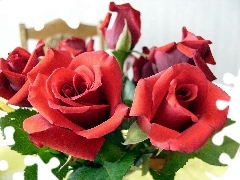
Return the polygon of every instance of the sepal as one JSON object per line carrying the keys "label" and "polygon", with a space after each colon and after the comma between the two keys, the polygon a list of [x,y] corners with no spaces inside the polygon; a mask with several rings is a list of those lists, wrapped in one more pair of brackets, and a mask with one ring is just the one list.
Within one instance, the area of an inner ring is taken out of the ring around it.
{"label": "sepal", "polygon": [[129,51],[131,48],[132,39],[131,34],[128,28],[127,22],[126,20],[124,21],[125,23],[122,33],[119,36],[119,38],[117,42],[115,50],[116,48],[117,52],[118,50],[123,51]]}

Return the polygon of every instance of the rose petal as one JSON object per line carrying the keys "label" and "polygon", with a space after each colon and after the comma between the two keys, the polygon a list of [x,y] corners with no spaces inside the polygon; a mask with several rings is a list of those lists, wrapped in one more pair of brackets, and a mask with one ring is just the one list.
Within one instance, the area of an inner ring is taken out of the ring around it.
{"label": "rose petal", "polygon": [[[151,119],[152,119],[156,112],[158,108],[158,107],[163,100],[166,95],[167,92],[169,88],[170,83],[172,80],[175,73],[175,71],[170,68],[168,69],[167,69],[165,73],[161,72],[162,73],[155,74],[160,78],[156,79],[156,80],[155,84],[151,86],[151,85],[148,86],[153,87],[152,94],[152,98],[151,98],[153,103],[152,108],[152,115]],[[153,76],[150,77],[146,79],[152,79]]]}
{"label": "rose petal", "polygon": [[116,129],[121,123],[126,115],[128,111],[128,107],[124,104],[119,104],[116,108],[115,112],[112,117],[111,117],[107,120],[101,124],[93,128],[86,130],[80,131],[76,131],[75,130],[76,134],[78,134],[89,139],[90,138],[98,138],[110,133]]}
{"label": "rose petal", "polygon": [[[89,78],[90,82],[93,82],[95,77],[94,78],[94,73],[93,72],[95,71],[93,71],[86,66],[84,65],[80,65],[82,66],[78,66],[75,70],[74,68],[74,72],[80,75],[82,75],[88,78]],[[101,76],[100,77],[101,79]]]}
{"label": "rose petal", "polygon": [[153,123],[151,129],[150,133],[148,135],[152,144],[153,145],[164,149],[169,150],[171,146],[170,147],[170,143],[172,139],[176,139],[180,134],[179,132],[173,130],[157,124]]}
{"label": "rose petal", "polygon": [[[182,30],[182,41],[183,43],[186,41],[190,42],[188,41],[204,40],[203,38],[192,33],[187,30],[186,27],[183,27]],[[207,46],[207,49],[204,56],[204,60],[206,63],[213,64],[213,65],[216,64],[216,63],[213,57],[209,46]],[[209,44],[212,42],[208,40],[207,39],[208,43]]]}
{"label": "rose petal", "polygon": [[47,77],[46,75],[38,74],[33,84],[30,86],[29,91],[29,95],[28,99],[31,104],[37,109],[40,114],[52,124],[54,124],[57,126],[68,128],[74,130],[82,130],[82,128],[81,127],[76,125],[63,116],[61,112],[57,110],[53,109],[49,107],[48,102],[50,100],[54,101],[51,97],[46,90],[46,85]]}
{"label": "rose petal", "polygon": [[77,96],[74,98],[71,99],[75,100],[80,103],[85,102],[88,104],[103,104],[107,103],[106,100],[105,94],[104,94],[102,86],[102,73],[100,68],[99,65],[93,65],[93,70],[94,80],[86,93],[84,93],[81,95]]}
{"label": "rose petal", "polygon": [[211,81],[212,81],[216,79],[216,78],[210,69],[206,64],[203,59],[202,59],[198,53],[197,52],[194,56],[194,58],[193,58],[196,65],[197,66],[202,70],[210,82]]}
{"label": "rose petal", "polygon": [[29,102],[27,100],[29,86],[29,82],[27,80],[24,85],[22,87],[13,97],[8,100],[8,104],[23,106],[29,106]]}
{"label": "rose petal", "polygon": [[43,131],[48,129],[54,126],[48,122],[42,115],[38,114],[37,114],[35,115],[34,115],[24,120],[23,124],[23,128],[27,133],[31,134],[37,132]]}
{"label": "rose petal", "polygon": [[158,50],[157,49],[154,56],[156,64],[158,71],[159,72],[165,70],[170,67],[174,65],[175,64],[181,63],[185,63],[189,61],[189,59],[186,55],[182,53],[177,49],[173,49],[172,51],[166,53]]}
{"label": "rose petal", "polygon": [[0,72],[0,96],[5,99],[10,99],[15,93],[12,89],[10,85],[9,84],[8,80],[7,79],[4,75],[4,74]]}
{"label": "rose petal", "polygon": [[29,59],[22,73],[22,74],[26,74],[25,75],[33,69],[33,67],[34,67],[38,64],[39,60],[38,58],[39,56],[43,56],[45,54],[44,51],[43,47],[45,46],[45,45],[42,40],[39,40],[35,49],[29,58]]}
{"label": "rose petal", "polygon": [[28,74],[28,79],[31,85],[33,83],[38,73],[39,73],[50,76],[49,75],[56,69],[62,67],[67,67],[71,61],[72,59],[72,58],[64,53],[62,53],[50,48],[47,52],[45,56],[43,58]]}
{"label": "rose petal", "polygon": [[[74,58],[68,68],[72,69],[76,69],[79,66],[83,64],[90,68],[91,70],[93,63],[94,65],[98,65],[101,67],[102,77],[102,85],[103,91],[107,101],[107,104],[109,104],[111,108],[111,114],[113,114],[117,105],[121,102],[120,96],[121,98],[122,84],[122,74],[119,65],[117,61],[114,57],[110,56],[104,51],[100,50],[101,51],[89,52],[88,52],[81,54]],[[91,53],[91,55],[88,54]]]}
{"label": "rose petal", "polygon": [[138,41],[141,35],[140,28],[141,23],[140,18],[140,12],[132,8],[130,4],[128,3],[120,5],[117,5],[113,2],[111,2],[109,6],[109,11],[114,12],[118,13],[117,14],[116,18],[110,30],[109,26],[108,28],[111,16],[111,15],[108,11],[108,13],[101,26],[100,25],[100,30],[102,30],[106,43],[107,44],[109,48],[114,49],[117,43],[120,34],[122,33],[124,25],[124,22],[127,21],[128,28],[131,34],[132,41],[131,44],[131,48],[133,48]]}
{"label": "rose petal", "polygon": [[54,126],[51,126],[41,115],[37,115],[31,117],[24,121],[24,129],[30,134],[30,138],[38,147],[47,146],[77,158],[93,161],[98,152],[103,144],[105,140],[104,138],[92,139],[87,139],[74,133],[73,131],[67,129]]}
{"label": "rose petal", "polygon": [[112,13],[108,12],[101,24],[100,24],[99,28],[102,32],[103,36],[105,37],[108,25],[109,25],[111,17],[112,17]]}
{"label": "rose petal", "polygon": [[175,49],[176,45],[176,43],[174,42],[172,42],[168,44],[160,47],[156,48],[157,51],[161,51],[162,53],[166,53],[170,52]]}
{"label": "rose petal", "polygon": [[[178,101],[183,103],[183,101],[185,102],[189,102],[193,100],[197,97],[198,89],[198,87],[194,84],[181,84],[175,89],[171,89],[175,91],[171,91],[177,94],[176,95],[175,97],[176,97]],[[168,99],[171,97],[167,98]],[[170,89],[169,90],[170,92]],[[182,92],[183,91],[185,92]],[[184,94],[181,94],[182,93]],[[183,104],[182,105],[183,107]]]}
{"label": "rose petal", "polygon": [[199,120],[199,121],[187,129],[183,132],[176,138],[169,141],[169,145],[170,145],[168,150],[178,151],[186,153],[190,153],[194,152],[204,145],[207,141],[213,134],[215,130],[214,129],[214,128],[210,126],[207,122],[208,121]]}
{"label": "rose petal", "polygon": [[[152,96],[152,89],[151,85],[152,84],[148,85],[148,81],[145,79],[140,79],[137,84],[137,88],[135,89],[133,101],[130,112],[129,116],[144,116],[148,119],[152,118],[151,117],[152,109],[152,100],[151,102]],[[154,79],[152,78],[154,83],[154,80],[160,76],[157,75],[152,76],[150,77],[155,77]]]}
{"label": "rose petal", "polygon": [[[72,106],[82,106],[82,104],[103,104],[107,101],[105,101],[105,97],[102,91],[101,84],[102,86],[101,78],[101,74],[100,69],[98,65],[94,65],[93,70],[93,72],[83,65],[82,65],[77,68],[77,72],[74,71],[70,69],[64,68],[59,68],[55,70],[54,71],[49,77],[47,81],[47,87],[48,93],[53,96],[52,97],[53,99],[56,98],[63,102]],[[68,85],[69,83],[69,88],[73,87],[72,88],[73,93],[71,97],[67,97],[66,93],[64,97],[63,89],[64,85]],[[80,90],[82,85],[83,85],[84,90],[81,94]],[[79,71],[82,70],[82,72]]]}
{"label": "rose petal", "polygon": [[8,80],[12,89],[16,92],[19,91],[25,82],[26,80],[26,76],[24,75],[9,71],[10,70],[2,70],[1,74],[2,72],[4,75]]}
{"label": "rose petal", "polygon": [[149,122],[149,118],[148,120],[145,116],[138,116],[136,120],[139,127],[147,134],[149,134],[151,129],[151,125],[152,127],[150,120]]}
{"label": "rose petal", "polygon": [[85,40],[80,38],[74,37],[70,38],[72,39],[65,39],[58,43],[57,48],[57,50],[67,53],[71,55],[76,56],[86,51],[85,42]]}
{"label": "rose petal", "polygon": [[29,58],[31,54],[25,49],[21,47],[16,47],[13,51],[9,53],[10,58],[11,58],[13,54],[13,56],[17,54],[18,54],[18,57],[23,57],[27,59]]}
{"label": "rose petal", "polygon": [[177,49],[184,54],[189,58],[193,58],[193,57],[197,50],[196,49],[190,48],[181,43],[178,43],[177,45]]}
{"label": "rose petal", "polygon": [[107,119],[108,119],[109,113],[109,106],[107,105],[95,105],[87,106],[73,107],[69,107],[61,105],[58,105],[54,103],[51,101],[49,101],[49,107],[53,109],[59,110],[66,118],[75,124],[80,126],[84,128],[85,129],[89,129],[93,127],[97,126],[103,122]]}
{"label": "rose petal", "polygon": [[12,72],[19,74],[22,74],[22,72],[26,65],[29,60],[30,55],[31,55],[26,49],[19,47],[16,48],[11,52],[9,54],[6,61],[7,61],[8,67],[8,69]]}
{"label": "rose petal", "polygon": [[90,39],[86,46],[86,52],[89,52],[94,51],[94,41],[91,37]]}
{"label": "rose petal", "polygon": [[[177,96],[177,88],[176,90],[177,83],[177,79],[176,81],[175,79],[171,81],[168,94],[166,98],[167,102],[164,106],[163,104],[165,110],[161,110],[161,106],[160,108],[158,108],[160,112],[164,113],[156,117],[161,117],[164,121],[171,125],[172,124],[180,129],[182,129],[181,126],[176,123],[171,122],[170,118],[171,116],[167,118],[164,118],[164,114],[172,114],[173,116],[172,118],[177,120],[177,122],[186,121],[188,121],[185,123],[181,123],[184,127],[184,124],[189,124],[188,122],[189,118],[186,117],[191,117],[191,119],[193,122],[197,122],[198,120],[198,118],[191,112],[188,109],[190,105],[191,101],[193,101],[197,96],[198,89],[196,85],[192,84],[181,84],[178,86],[182,88],[184,87],[188,92],[189,90],[191,91],[191,95],[189,96],[187,100],[178,99]],[[171,127],[169,126],[168,126],[166,127]]]}
{"label": "rose petal", "polygon": [[199,38],[199,36],[197,36],[194,34],[188,31],[186,27],[183,27],[182,30],[182,41],[191,40],[198,40]]}
{"label": "rose petal", "polygon": [[[55,69],[53,72],[49,77],[47,81],[47,90],[49,94],[53,96],[53,98],[57,98],[64,102],[69,103],[67,102],[71,103],[73,98],[79,93],[77,89],[74,89],[77,87],[74,87],[74,78],[76,75],[80,77],[78,79],[86,84],[88,84],[87,85],[89,89],[92,85],[93,84],[91,76],[90,75],[91,80],[87,75],[83,74],[79,75],[74,71],[70,69],[64,68],[57,68],[59,69]],[[65,83],[70,83],[73,87],[76,94],[72,97],[64,97],[62,92],[64,84],[67,84]],[[82,95],[81,93],[80,95]]]}
{"label": "rose petal", "polygon": [[155,123],[179,132],[181,132],[190,126],[193,122],[194,121],[198,121],[198,118],[191,112],[179,105],[178,103],[173,106],[169,104],[166,100],[162,100],[164,101],[159,106],[154,116],[151,120],[151,123]]}
{"label": "rose petal", "polygon": [[74,107],[70,106],[70,107],[54,103],[54,102],[50,100],[49,99],[48,104],[50,108],[58,110],[65,114],[66,113],[83,113],[87,111],[88,111],[91,106],[87,106],[79,104],[79,106]]}
{"label": "rose petal", "polygon": [[[230,101],[230,99],[229,95],[220,88],[214,84],[210,82],[208,82],[208,88],[207,97],[203,103],[203,104],[205,104],[201,106],[199,106],[196,113],[200,113],[201,111],[202,117],[199,119],[203,119],[203,121],[206,121],[210,126],[216,130],[219,130],[223,128],[226,122],[227,116],[228,108],[221,110],[217,109],[216,102],[217,100],[222,99],[220,100]],[[208,105],[205,107],[204,105],[206,105]]]}

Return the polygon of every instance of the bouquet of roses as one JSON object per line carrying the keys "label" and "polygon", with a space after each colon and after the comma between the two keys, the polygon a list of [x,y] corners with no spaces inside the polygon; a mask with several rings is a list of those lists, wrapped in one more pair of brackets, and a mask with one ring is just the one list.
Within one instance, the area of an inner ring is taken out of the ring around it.
{"label": "bouquet of roses", "polygon": [[[51,48],[45,53],[43,49],[44,44],[41,39],[32,53],[22,48],[18,47],[11,52],[6,59],[1,58],[0,96],[7,100],[7,105],[15,105],[15,109],[6,106],[1,108],[9,111],[0,121],[1,130],[8,126],[13,126],[15,130],[14,136],[15,144],[10,148],[24,155],[38,155],[46,164],[53,156],[59,159],[61,165],[52,171],[60,180],[66,177],[70,179],[114,179],[118,180],[136,169],[142,170],[142,175],[150,173],[154,179],[174,179],[175,173],[186,164],[189,159],[196,157],[208,163],[215,165],[223,165],[218,160],[220,153],[225,152],[233,156],[236,152],[239,144],[230,139],[226,139],[222,146],[216,146],[211,142],[211,138],[215,132],[232,122],[227,118],[228,108],[220,110],[215,106],[218,99],[229,101],[230,97],[222,89],[215,85],[212,81],[216,79],[207,64],[215,64],[209,45],[211,41],[195,35],[183,27],[182,32],[182,40],[178,42],[172,42],[163,46],[143,47],[141,52],[136,52],[134,48],[141,35],[141,26],[140,13],[128,4],[117,5],[111,2],[109,6],[109,12],[99,28],[104,38],[108,50],[94,50],[94,42],[92,38],[86,45],[84,40],[75,37],[60,42],[55,50]],[[24,171],[25,179],[36,179],[37,166],[27,166]],[[111,12],[118,12],[111,29],[109,27],[112,16]]]}

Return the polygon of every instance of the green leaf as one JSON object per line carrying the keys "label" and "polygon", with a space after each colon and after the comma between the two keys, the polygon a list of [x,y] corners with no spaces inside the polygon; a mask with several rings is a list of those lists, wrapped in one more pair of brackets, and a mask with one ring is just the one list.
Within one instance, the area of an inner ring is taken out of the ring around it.
{"label": "green leaf", "polygon": [[223,144],[219,146],[218,146],[214,144],[213,143],[211,139],[199,150],[196,152],[192,154],[196,157],[197,157],[205,162],[210,164],[220,166],[224,165],[226,164],[222,164],[219,160],[219,158],[222,153],[226,153],[227,154],[232,158],[235,156],[239,147],[239,143],[238,143],[235,141],[226,136],[224,138]]}
{"label": "green leaf", "polygon": [[[11,146],[10,145],[11,149],[23,155],[39,155],[43,161],[44,163],[48,163],[49,161],[52,157],[56,157],[58,158],[60,162],[60,166],[59,167],[52,170],[55,175],[60,179],[63,179],[66,175],[68,171],[68,167],[64,167],[60,170],[59,170],[61,166],[65,163],[66,159],[66,156],[62,153],[52,150],[46,147],[42,148],[37,148],[29,139],[28,135],[23,129],[23,121],[27,118],[36,114],[37,113],[36,111],[24,108],[19,108],[21,109],[18,109],[13,112],[8,113],[6,116],[1,118],[0,123],[0,127],[2,131],[6,126],[11,126],[15,129],[14,136],[15,144]],[[24,176],[26,180],[38,179],[37,178],[37,168],[38,168],[36,164],[35,164],[31,166],[27,166],[24,171]]]}
{"label": "green leaf", "polygon": [[127,22],[125,19],[125,23],[122,33],[120,35],[116,45],[116,50],[119,51],[117,50],[124,51],[129,51],[131,48],[132,39],[131,34],[128,28]]}
{"label": "green leaf", "polygon": [[117,145],[111,141],[110,140],[106,140],[98,155],[100,156],[101,160],[101,161],[114,162],[120,159],[121,155],[122,157],[123,152],[122,148]]}
{"label": "green leaf", "polygon": [[155,171],[152,169],[150,169],[150,173],[153,177],[156,180],[160,180],[158,179],[165,180],[173,180],[176,172],[185,165],[189,158],[191,158],[191,154],[188,154],[177,152],[163,150],[159,156],[166,159],[166,164],[162,170],[160,174],[159,174]]}
{"label": "green leaf", "polygon": [[[42,160],[45,164],[48,164],[51,159],[51,158],[55,157],[56,158],[60,161],[60,165],[56,168],[52,169],[52,173],[60,180],[61,180],[65,177],[68,172],[69,171],[68,166],[64,166],[64,165],[67,160],[67,156],[66,156],[62,153],[51,153],[54,152],[50,149],[46,147],[39,149],[38,153],[37,154]],[[37,164],[35,164],[31,166],[26,166],[26,168],[24,170],[24,176],[26,180],[38,179],[37,178],[38,174],[38,168]]]}
{"label": "green leaf", "polygon": [[132,153],[125,153],[118,161],[111,163],[113,162],[104,162],[103,166],[97,168],[85,166],[80,168],[70,174],[69,180],[97,180],[95,179],[102,180],[119,180],[123,178],[129,170],[131,166],[132,165],[133,165],[135,157],[134,156]]}
{"label": "green leaf", "polygon": [[[239,143],[226,136],[225,135],[222,145],[218,146],[216,145],[212,142],[212,138],[208,140],[206,144],[200,149],[194,153],[193,152],[193,156],[197,157],[202,160],[209,164],[214,165],[221,166],[225,164],[220,163],[219,158],[219,157],[222,153],[226,153],[227,154],[232,158],[235,156],[240,145]],[[227,122],[225,127],[229,126],[235,123],[235,121],[230,120],[232,119],[227,119]],[[217,134],[218,132],[214,133]]]}
{"label": "green leaf", "polygon": [[149,171],[149,162],[148,164],[149,159],[152,155],[152,153],[148,153],[150,154],[144,154],[142,160],[143,158],[142,169],[142,174],[143,176],[147,174]]}
{"label": "green leaf", "polygon": [[65,164],[67,160],[67,156],[65,154],[58,152],[53,152],[55,151],[47,147],[43,147],[45,148],[40,149],[38,153],[38,154],[41,158],[43,161],[43,162],[47,164],[53,157],[57,158],[59,160],[60,164],[57,168],[52,169],[53,174],[60,180],[61,180],[65,177],[69,170],[68,168]]}
{"label": "green leaf", "polygon": [[18,109],[13,112],[8,113],[6,116],[1,118],[0,123],[0,127],[2,131],[6,126],[11,126],[15,129],[14,136],[15,144],[11,146],[11,149],[14,150],[23,155],[32,154],[33,154],[37,153],[38,149],[29,139],[28,135],[23,129],[23,121],[27,118],[31,116],[36,114],[36,111],[27,109],[20,109],[22,108]]}
{"label": "green leaf", "polygon": [[38,168],[36,164],[35,164],[31,166],[26,166],[26,168],[24,170],[24,180],[37,180],[38,179],[37,174],[37,168]]}
{"label": "green leaf", "polygon": [[133,100],[135,89],[135,84],[127,78],[125,78],[123,90],[122,98],[124,103],[130,106],[131,106]]}
{"label": "green leaf", "polygon": [[122,144],[126,145],[135,144],[143,141],[147,139],[148,138],[147,134],[142,131],[139,127],[136,122],[134,122],[129,129],[127,135],[125,142]]}

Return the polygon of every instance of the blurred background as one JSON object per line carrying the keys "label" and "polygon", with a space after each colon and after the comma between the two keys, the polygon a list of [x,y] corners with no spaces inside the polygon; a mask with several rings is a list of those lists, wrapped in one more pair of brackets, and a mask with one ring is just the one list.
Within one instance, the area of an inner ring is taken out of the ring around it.
{"label": "blurred background", "polygon": [[[129,2],[133,7],[141,12],[142,30],[142,35],[140,40],[135,49],[140,51],[143,46],[160,46],[173,41],[177,42],[181,40],[181,30],[184,25],[189,31],[201,36],[212,41],[211,49],[217,63],[217,65],[210,67],[219,80],[215,82],[222,83],[223,73],[230,72],[236,75],[240,66],[240,0],[149,0],[115,0],[114,3],[119,4]],[[41,29],[45,22],[58,18],[61,18],[67,22],[70,27],[77,27],[78,23],[85,23],[95,25],[99,24],[100,21],[104,19],[108,9],[109,0],[87,0],[70,0],[66,1],[60,0],[7,0],[0,0],[0,57],[6,57],[8,52],[12,51],[15,47],[20,45],[19,23],[24,23],[28,26],[33,26],[37,29]],[[36,42],[32,42],[32,48],[36,46]]]}

